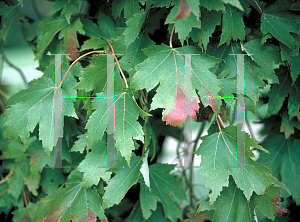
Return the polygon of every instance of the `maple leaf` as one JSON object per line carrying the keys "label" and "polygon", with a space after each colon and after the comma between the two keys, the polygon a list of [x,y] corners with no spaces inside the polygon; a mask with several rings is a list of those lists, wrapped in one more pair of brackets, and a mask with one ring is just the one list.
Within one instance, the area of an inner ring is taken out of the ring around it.
{"label": "maple leaf", "polygon": [[[221,88],[221,82],[217,79],[215,75],[208,70],[211,67],[219,60],[215,58],[205,55],[196,51],[194,47],[190,46],[187,46],[175,49],[165,45],[161,45],[159,46],[154,46],[143,50],[148,57],[144,62],[135,66],[136,72],[132,79],[131,84],[135,89],[142,89],[144,88],[149,91],[155,87],[158,83],[160,84],[153,99],[151,106],[151,110],[158,108],[166,108],[165,113],[169,113],[176,105],[176,100],[178,91],[177,86],[182,86],[184,81],[184,58],[181,54],[200,54],[193,56],[193,60],[191,73],[192,77],[192,88],[196,88],[198,91],[200,96],[204,98],[203,103],[205,107],[210,105],[216,114],[220,111],[221,101],[214,99],[218,96],[218,92]],[[192,90],[192,96],[198,97],[195,92],[195,90]],[[209,97],[208,99],[204,97]]]}
{"label": "maple leaf", "polygon": [[[168,122],[166,123],[174,126],[178,126],[180,124],[184,124],[187,115],[189,115],[196,121],[197,119],[196,112],[200,111],[199,110],[199,106],[196,99],[193,102],[189,101],[188,100],[186,96],[182,90],[179,86],[177,86],[176,103],[175,109],[170,110],[167,114],[164,110],[162,120]],[[192,107],[192,109],[190,113],[187,113],[189,112],[185,110],[185,107],[186,103],[190,103]]]}
{"label": "maple leaf", "polygon": [[98,192],[95,187],[86,189],[83,188],[83,183],[80,177],[81,173],[75,171],[70,174],[68,179],[64,186],[61,186],[59,190],[51,195],[44,198],[38,204],[38,209],[34,216],[36,221],[40,222],[61,221],[68,221],[72,220],[77,221],[96,221],[98,215],[102,221],[108,220],[107,219],[101,206],[102,200]]}
{"label": "maple leaf", "polygon": [[63,28],[58,36],[60,40],[63,36],[64,44],[66,46],[65,51],[66,54],[69,54],[69,57],[73,60],[75,60],[79,55],[79,53],[77,53],[77,49],[79,46],[79,44],[77,38],[77,31],[81,34],[85,34],[85,32],[83,29],[83,25],[80,20],[81,19],[77,19],[69,25]]}
{"label": "maple leaf", "polygon": [[[55,89],[53,81],[45,76],[37,80],[34,80],[29,83],[30,88],[23,90],[10,98],[9,102],[12,106],[6,110],[5,115],[7,117],[7,121],[3,127],[5,130],[4,134],[7,138],[9,137],[15,140],[19,137],[25,142],[30,136],[29,132],[33,132],[38,122],[39,124],[39,139],[42,140],[45,150],[49,156],[53,148],[54,144],[54,89]],[[62,116],[70,116],[77,118],[73,105],[72,100],[63,100],[62,105]],[[72,95],[62,89],[63,96]]]}
{"label": "maple leaf", "polygon": [[252,168],[230,168],[230,166],[235,166],[238,160],[236,158],[236,146],[237,130],[241,130],[241,123],[236,126],[229,126],[222,130],[222,131],[209,136],[205,136],[202,143],[199,148],[195,153],[204,157],[201,163],[200,173],[204,178],[206,187],[211,188],[212,192],[210,195],[210,203],[213,203],[217,198],[224,186],[228,186],[229,168],[237,186],[244,192],[245,197],[249,200],[254,190],[258,194],[264,193],[265,189],[272,183],[267,174],[271,170],[259,164],[251,159],[254,155],[250,149],[250,146],[263,151],[268,152],[256,143],[258,142],[254,140],[245,132],[245,165],[250,166],[255,166]]}

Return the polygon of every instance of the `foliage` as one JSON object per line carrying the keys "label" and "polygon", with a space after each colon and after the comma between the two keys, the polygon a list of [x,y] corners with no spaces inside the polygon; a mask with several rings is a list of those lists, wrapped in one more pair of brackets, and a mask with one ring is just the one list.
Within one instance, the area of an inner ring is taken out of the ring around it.
{"label": "foliage", "polygon": [[[15,221],[124,221],[200,221],[204,220],[242,222],[255,221],[255,214],[260,221],[277,220],[276,214],[283,215],[288,211],[277,206],[280,195],[291,201],[282,203],[287,208],[292,202],[300,206],[300,111],[300,53],[300,27],[299,2],[290,0],[263,1],[255,0],[118,0],[108,1],[56,0],[48,16],[43,17],[36,32],[27,16],[18,11],[23,2],[16,6],[0,3],[0,12],[2,24],[0,35],[1,41],[5,41],[13,19],[21,21],[24,39],[32,45],[41,70],[44,74],[41,78],[31,81],[28,88],[11,97],[6,104],[6,111],[0,116],[2,161],[0,191],[0,207],[2,214],[8,215],[11,210]],[[175,136],[182,141],[183,127],[189,115],[196,121],[206,121],[210,123],[207,136],[201,137],[203,122],[196,141],[202,140],[202,144],[189,155],[202,155],[200,174],[205,180],[205,187],[211,190],[209,195],[200,199],[195,198],[192,181],[186,175],[186,169],[182,169],[182,175],[177,177],[171,172],[176,165],[156,163],[156,158],[161,149],[161,139],[168,135]],[[245,109],[259,117],[266,126],[262,132],[266,137],[261,144],[245,132],[245,165],[251,168],[231,168],[239,161],[236,156],[237,134],[242,131],[242,124],[236,124],[233,120],[236,101],[237,55],[244,53],[245,97]],[[63,165],[72,168],[45,168],[54,166],[55,146],[54,120],[55,90],[54,57],[49,54],[70,54],[63,57],[62,70],[64,77],[61,81],[63,132],[61,157]],[[98,168],[107,164],[108,109],[106,100],[108,84],[107,77],[108,63],[105,54],[114,54],[114,104],[110,111],[114,110],[115,165],[123,168]],[[187,88],[186,61],[186,54],[192,54],[191,83]],[[128,194],[133,189],[138,198],[131,201]],[[255,162],[253,149],[260,152],[260,158]],[[186,112],[186,107],[190,107],[191,112]],[[89,10],[81,10],[86,5]]]}

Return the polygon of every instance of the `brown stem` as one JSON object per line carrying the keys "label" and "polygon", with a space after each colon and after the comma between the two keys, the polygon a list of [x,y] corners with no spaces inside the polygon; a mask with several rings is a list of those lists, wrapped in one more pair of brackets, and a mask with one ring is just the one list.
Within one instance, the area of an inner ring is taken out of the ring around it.
{"label": "brown stem", "polygon": [[0,94],[2,95],[7,99],[9,99],[9,95],[8,97],[0,88]]}
{"label": "brown stem", "polygon": [[80,15],[82,10],[85,0],[83,0],[80,10],[77,16],[78,18]]}
{"label": "brown stem", "polygon": [[175,27],[175,24],[177,23],[174,23],[171,34],[170,39],[170,43],[169,44],[171,48],[173,48],[172,45],[172,39]]}
{"label": "brown stem", "polygon": [[0,185],[1,184],[5,182],[8,181],[13,174],[13,171],[10,171],[10,172],[5,178],[0,181]]}
{"label": "brown stem", "polygon": [[221,128],[218,120],[216,115],[215,114],[217,124],[218,124],[219,131],[221,132]]}
{"label": "brown stem", "polygon": [[24,201],[25,202],[25,206],[27,209],[28,205],[26,195],[25,190],[24,192],[24,188],[23,190],[22,188]]}
{"label": "brown stem", "polygon": [[118,61],[118,60],[115,55],[114,50],[110,42],[107,41],[108,45],[109,44],[112,51],[112,53],[110,52],[114,57],[117,63],[118,67],[125,82],[126,88],[128,88],[128,84],[125,76],[122,70]]}
{"label": "brown stem", "polygon": [[256,1],[257,0],[254,0],[254,1],[258,7],[261,13],[263,14],[263,13],[260,7]]}
{"label": "brown stem", "polygon": [[82,58],[90,54],[95,53],[104,53],[107,51],[93,51],[89,52],[77,58],[71,65],[66,72],[61,82],[58,87],[59,88],[60,88],[67,74],[73,65]]}
{"label": "brown stem", "polygon": [[223,127],[224,129],[225,127],[225,126],[219,114],[218,117]]}
{"label": "brown stem", "polygon": [[6,110],[6,109],[1,99],[0,100],[0,104],[3,111],[4,113]]}

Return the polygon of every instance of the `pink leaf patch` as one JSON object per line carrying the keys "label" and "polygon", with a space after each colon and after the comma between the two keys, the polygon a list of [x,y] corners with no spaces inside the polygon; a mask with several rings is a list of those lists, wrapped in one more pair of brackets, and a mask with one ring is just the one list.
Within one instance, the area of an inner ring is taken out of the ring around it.
{"label": "pink leaf patch", "polygon": [[188,99],[180,87],[177,84],[176,104],[175,108],[168,112],[167,114],[164,110],[162,120],[167,122],[167,124],[169,124],[173,126],[177,126],[180,124],[184,124],[187,116],[187,112],[185,110],[185,101],[187,100],[192,105],[192,109],[190,114],[192,118],[196,121],[197,119],[196,112],[200,111],[199,110],[199,106],[197,102],[197,100],[195,100],[192,102],[188,100]]}

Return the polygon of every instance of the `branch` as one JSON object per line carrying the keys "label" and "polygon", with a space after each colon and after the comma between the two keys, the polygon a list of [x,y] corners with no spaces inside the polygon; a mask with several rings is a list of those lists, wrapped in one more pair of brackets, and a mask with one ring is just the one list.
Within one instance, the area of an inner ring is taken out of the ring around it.
{"label": "branch", "polygon": [[3,52],[1,48],[0,51],[0,55],[1,55],[3,60],[10,66],[19,72],[23,80],[23,81],[27,88],[29,88],[29,86],[27,82],[27,80],[22,70],[16,66],[11,62],[8,59]]}

